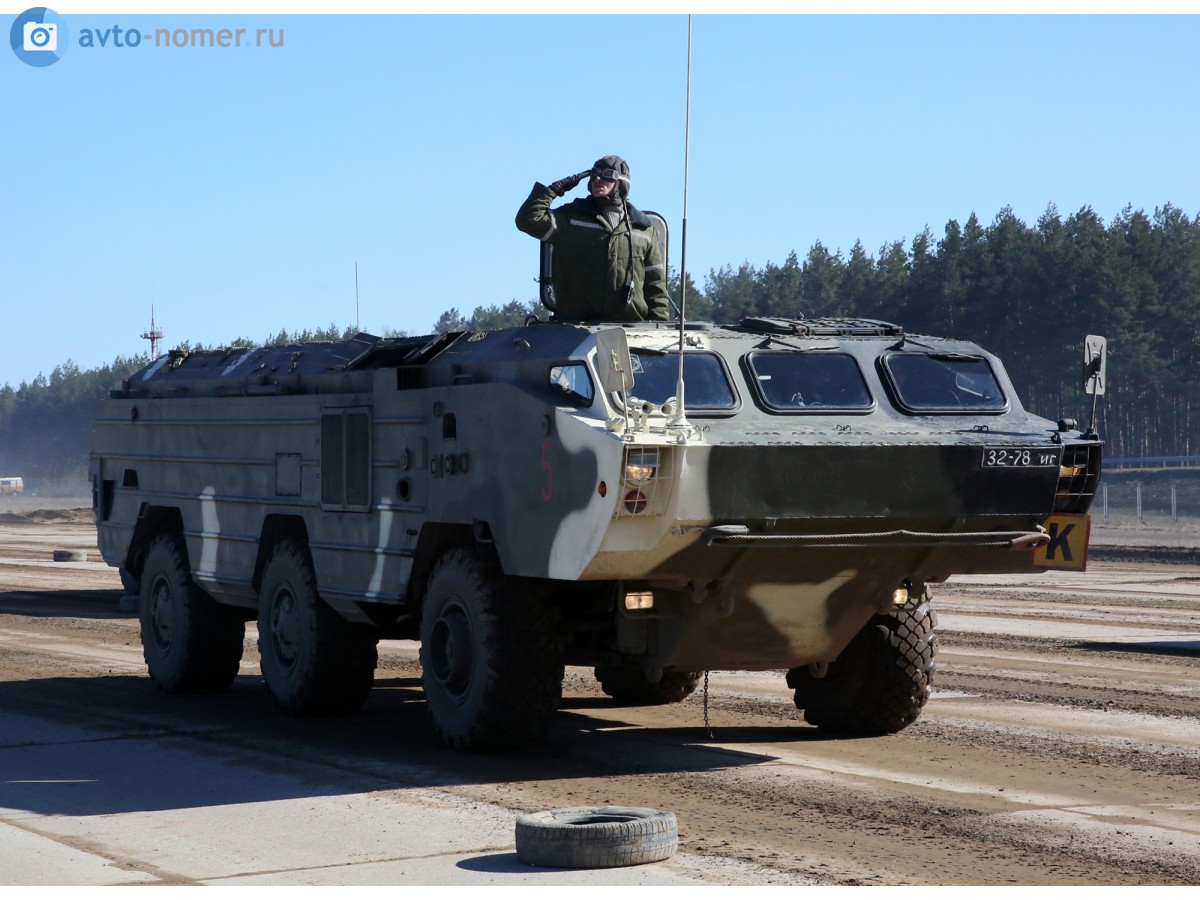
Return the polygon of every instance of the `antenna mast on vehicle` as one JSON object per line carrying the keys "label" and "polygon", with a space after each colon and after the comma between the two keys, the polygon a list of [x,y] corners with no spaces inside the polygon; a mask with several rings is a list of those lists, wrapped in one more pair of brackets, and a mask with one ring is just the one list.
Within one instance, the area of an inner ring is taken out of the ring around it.
{"label": "antenna mast on vehicle", "polygon": [[685,116],[685,142],[683,208],[681,235],[681,258],[679,320],[679,365],[675,396],[676,406],[668,420],[668,427],[685,430],[690,428],[685,412],[684,360],[686,310],[686,294],[687,276],[686,261],[687,227],[688,166],[690,135],[690,78],[692,18],[689,13],[688,23]]}

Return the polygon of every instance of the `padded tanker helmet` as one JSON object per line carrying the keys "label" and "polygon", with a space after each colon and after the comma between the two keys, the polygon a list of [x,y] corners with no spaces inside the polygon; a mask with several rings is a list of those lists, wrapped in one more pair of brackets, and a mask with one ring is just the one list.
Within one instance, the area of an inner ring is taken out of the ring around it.
{"label": "padded tanker helmet", "polygon": [[622,157],[615,155],[607,155],[595,161],[589,175],[617,181],[617,192],[619,197],[623,199],[628,197],[631,184],[629,165]]}

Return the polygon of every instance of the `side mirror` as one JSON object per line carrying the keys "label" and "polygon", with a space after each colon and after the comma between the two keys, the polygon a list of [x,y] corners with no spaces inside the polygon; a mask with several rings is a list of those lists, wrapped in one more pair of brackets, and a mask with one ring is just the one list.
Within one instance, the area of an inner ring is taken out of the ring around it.
{"label": "side mirror", "polygon": [[612,328],[598,331],[595,335],[597,349],[596,366],[601,388],[606,393],[626,391],[634,385],[634,377],[626,333],[623,328]]}
{"label": "side mirror", "polygon": [[1083,363],[1083,389],[1085,393],[1092,395],[1101,395],[1105,394],[1106,378],[1106,337],[1088,334],[1085,339]]}

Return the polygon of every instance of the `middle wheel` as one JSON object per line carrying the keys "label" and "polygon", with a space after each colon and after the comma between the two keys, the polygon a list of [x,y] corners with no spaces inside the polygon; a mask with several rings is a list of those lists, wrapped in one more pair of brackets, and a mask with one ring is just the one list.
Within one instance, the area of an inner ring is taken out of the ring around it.
{"label": "middle wheel", "polygon": [[664,672],[660,681],[653,683],[649,682],[642,666],[634,661],[625,660],[621,664],[596,666],[594,676],[600,683],[603,691],[615,701],[632,705],[660,705],[680,702],[696,691],[702,672],[678,671]]}
{"label": "middle wheel", "polygon": [[422,610],[420,654],[426,698],[438,733],[450,745],[464,749],[503,749],[527,746],[540,740],[560,700],[564,673],[562,642],[558,611],[536,582],[506,577],[492,556],[474,546],[452,548],[441,557],[429,577]]}
{"label": "middle wheel", "polygon": [[377,659],[377,636],[373,630],[347,621],[320,598],[308,554],[297,544],[286,540],[275,547],[266,568],[259,597],[258,640],[263,675],[276,704],[289,715],[304,716],[338,715],[357,711],[365,702],[372,686]]}

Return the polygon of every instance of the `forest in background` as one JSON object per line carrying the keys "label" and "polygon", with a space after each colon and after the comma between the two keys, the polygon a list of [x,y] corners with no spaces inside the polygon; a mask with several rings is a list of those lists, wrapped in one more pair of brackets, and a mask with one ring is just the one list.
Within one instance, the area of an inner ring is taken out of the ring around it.
{"label": "forest in background", "polygon": [[[1083,339],[1088,333],[1107,336],[1109,349],[1107,394],[1102,400],[1098,426],[1109,456],[1196,455],[1200,394],[1200,221],[1167,204],[1150,214],[1127,208],[1107,224],[1088,206],[1065,218],[1052,206],[1031,226],[1005,208],[985,227],[973,213],[963,225],[952,219],[938,238],[927,228],[910,241],[886,243],[873,256],[858,243],[845,255],[816,242],[801,260],[794,251],[781,263],[727,265],[707,272],[701,289],[688,272],[686,311],[687,320],[735,322],[747,316],[872,318],[898,323],[910,334],[929,334],[973,340],[1003,360],[1026,408],[1050,419],[1068,416],[1086,423],[1091,415],[1080,391]],[[0,475],[22,475],[29,490],[64,494],[84,489],[92,420],[97,403],[124,377],[150,362],[145,354],[84,371],[69,360],[17,387],[0,386]],[[462,313],[455,307],[441,314],[430,332],[486,330],[518,324],[532,313],[546,313],[536,301],[511,301]],[[257,343],[239,336],[227,346],[242,347],[350,337],[354,328],[329,328],[277,334]],[[671,292],[679,303],[679,275],[672,273]]]}

